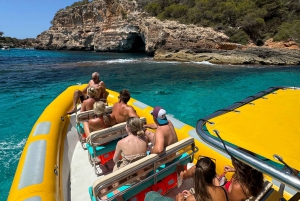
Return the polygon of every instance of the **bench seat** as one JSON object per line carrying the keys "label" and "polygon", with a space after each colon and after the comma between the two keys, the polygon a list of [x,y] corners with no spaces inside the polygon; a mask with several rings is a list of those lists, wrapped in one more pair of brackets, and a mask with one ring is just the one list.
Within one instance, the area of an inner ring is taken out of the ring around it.
{"label": "bench seat", "polygon": [[[198,149],[194,144],[194,139],[190,137],[185,139],[171,145],[166,148],[164,153],[159,155],[155,154],[151,154],[120,169],[114,172],[104,176],[95,181],[92,187],[89,188],[89,192],[92,200],[96,200],[96,196],[100,198],[105,195],[111,200],[115,200],[115,196],[113,192],[116,188],[121,192],[117,194],[122,195],[124,200],[127,200],[144,190],[155,184],[169,175],[176,172],[176,165],[180,163],[184,165],[191,162],[191,157]],[[142,169],[146,171],[147,175],[146,179],[137,179],[141,176],[136,173]],[[113,184],[122,180],[129,177],[131,178],[123,183],[120,183],[119,187],[112,187],[112,183]],[[100,190],[106,188],[111,189],[104,193],[100,193]]]}

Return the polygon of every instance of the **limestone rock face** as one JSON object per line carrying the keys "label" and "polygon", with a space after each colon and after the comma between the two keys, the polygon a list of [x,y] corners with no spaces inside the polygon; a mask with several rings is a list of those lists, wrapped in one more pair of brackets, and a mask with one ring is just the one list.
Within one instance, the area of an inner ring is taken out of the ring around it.
{"label": "limestone rock face", "polygon": [[218,64],[242,64],[265,65],[300,65],[300,50],[279,49],[275,49],[256,47],[244,49],[226,50],[217,50],[213,49],[209,50],[205,49],[185,49],[178,51],[174,51],[166,50],[162,48],[157,50],[155,53],[154,58],[158,60],[173,60],[186,62],[187,61],[191,61],[200,62],[207,61],[211,63]]}
{"label": "limestone rock face", "polygon": [[173,21],[161,21],[156,18],[148,17],[147,14],[141,11],[136,1],[124,0],[96,0],[86,5],[58,11],[55,16],[52,22],[52,27],[46,31],[37,36],[37,42],[36,49],[56,49],[79,50],[112,51],[126,52],[127,51],[143,51],[152,54],[159,48],[163,47],[167,49],[182,49],[190,47],[201,48],[217,48],[218,44],[227,41],[228,37],[221,32],[217,32],[210,28],[204,28],[193,25],[186,25]]}

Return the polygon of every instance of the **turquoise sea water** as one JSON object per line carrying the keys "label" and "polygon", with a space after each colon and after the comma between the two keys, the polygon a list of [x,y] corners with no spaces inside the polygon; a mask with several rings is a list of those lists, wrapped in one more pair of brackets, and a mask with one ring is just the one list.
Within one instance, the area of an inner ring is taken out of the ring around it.
{"label": "turquoise sea water", "polygon": [[6,200],[18,161],[24,145],[34,123],[47,105],[68,86],[78,83],[86,83],[91,77],[92,72],[96,71],[100,73],[101,79],[105,81],[108,88],[117,91],[126,88],[130,90],[132,97],[151,106],[159,105],[165,108],[168,113],[188,124],[195,126],[197,120],[231,104],[272,86],[300,86],[300,66],[285,67],[271,66],[248,66],[214,65],[208,63],[178,62],[158,62],[142,54],[129,54],[82,52],[46,51],[14,49],[10,51],[0,51],[0,104],[2,108],[2,115],[0,115],[0,200]]}

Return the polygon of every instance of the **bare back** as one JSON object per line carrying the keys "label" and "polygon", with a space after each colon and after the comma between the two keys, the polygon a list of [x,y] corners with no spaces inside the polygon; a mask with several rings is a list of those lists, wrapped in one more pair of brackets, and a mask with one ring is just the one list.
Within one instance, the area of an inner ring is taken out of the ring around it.
{"label": "bare back", "polygon": [[148,142],[146,137],[139,137],[131,135],[121,140],[120,139],[120,143],[118,143],[122,152],[127,156],[132,155],[146,153],[147,149]]}
{"label": "bare back", "polygon": [[121,102],[118,102],[113,105],[112,114],[112,115],[115,119],[117,124],[118,123],[121,123],[127,121],[129,117],[138,117],[138,116],[135,111],[133,107]]}
{"label": "bare back", "polygon": [[177,142],[178,142],[177,134],[176,133],[173,125],[171,121],[168,121],[168,124],[164,125],[159,125],[154,135],[154,140],[153,138],[154,145],[153,150],[152,148],[151,153],[155,153],[159,154],[160,153],[168,146]]}
{"label": "bare back", "polygon": [[167,125],[159,126],[156,131],[156,135],[158,132],[158,134],[162,134],[164,138],[164,147],[166,147],[177,142],[178,142],[177,134],[176,133],[173,125],[171,121],[170,122],[169,120]]}
{"label": "bare back", "polygon": [[93,98],[89,98],[85,100],[84,100],[81,107],[81,112],[91,110],[93,110],[93,104],[97,101]]}
{"label": "bare back", "polygon": [[228,200],[226,198],[226,192],[220,188],[223,188],[221,187],[208,187],[208,190],[211,196],[213,201],[224,201]]}

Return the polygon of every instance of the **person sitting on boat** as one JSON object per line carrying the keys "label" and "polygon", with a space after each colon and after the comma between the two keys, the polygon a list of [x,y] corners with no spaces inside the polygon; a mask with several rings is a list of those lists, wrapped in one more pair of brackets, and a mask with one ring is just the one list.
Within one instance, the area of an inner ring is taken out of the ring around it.
{"label": "person sitting on boat", "polygon": [[224,186],[228,193],[228,194],[230,201],[240,201],[248,199],[252,196],[256,197],[261,191],[263,188],[264,181],[263,174],[259,171],[240,161],[235,158],[232,158],[232,163],[233,167],[229,166],[225,166],[224,169],[225,172],[235,172],[231,180],[227,182]]}
{"label": "person sitting on boat", "polygon": [[93,109],[93,106],[96,101],[96,98],[98,94],[98,92],[94,87],[90,87],[87,89],[87,93],[89,97],[88,99],[84,100],[81,106],[81,112],[91,110]]}
{"label": "person sitting on boat", "polygon": [[[119,141],[118,141],[113,159],[115,163],[113,170],[114,171],[115,171],[148,155],[147,154],[148,139],[145,135],[142,122],[139,117],[129,117],[129,118],[126,123],[126,131],[128,132],[128,136]],[[141,174],[145,171],[142,170],[138,172],[139,175],[140,173],[142,177],[146,176]],[[117,199],[118,201],[123,200],[121,196],[118,196]],[[119,181],[112,186],[116,187],[119,185]],[[103,193],[107,191],[107,189],[103,189],[101,192]],[[114,192],[115,194],[119,192],[120,191],[116,190]],[[101,199],[106,199],[106,197],[105,197]],[[120,159],[121,155],[123,157]]]}
{"label": "person sitting on boat", "polygon": [[154,134],[151,130],[146,130],[146,134],[149,139],[152,143],[153,144],[153,148],[151,149],[151,153],[159,154],[163,152],[167,146],[168,146],[177,142],[178,142],[177,134],[171,121],[167,119],[166,115],[166,111],[161,107],[160,106],[156,106],[151,113],[153,117],[153,119],[155,123],[153,124],[148,124],[144,125],[144,128],[156,129],[156,131]]}
{"label": "person sitting on boat", "polygon": [[[234,167],[235,168],[233,168],[229,166],[225,166],[224,170],[225,172],[234,171],[235,173],[232,177],[232,179],[226,183],[225,182],[224,188],[226,189],[230,201],[242,201],[247,199],[251,197],[252,196],[257,196],[259,193],[263,188],[263,174],[244,163],[241,162],[234,158],[232,158],[232,163]],[[182,171],[179,176],[183,179],[192,178],[194,177],[195,173],[196,166],[192,166],[189,170]],[[216,175],[215,174],[214,185],[219,186],[218,180],[218,176]]]}
{"label": "person sitting on boat", "polygon": [[180,201],[184,200],[189,201],[228,201],[228,198],[226,190],[223,187],[214,185],[214,180],[216,176],[216,166],[212,159],[208,157],[200,157],[193,169],[194,173],[194,194],[187,190],[185,190],[181,193],[179,193],[176,197],[176,201]]}
{"label": "person sitting on boat", "polygon": [[[76,105],[79,100],[80,98],[82,103],[83,101],[89,97],[85,94],[87,93],[87,88],[89,87],[93,87],[98,90],[100,89],[100,77],[99,73],[95,72],[92,75],[92,79],[90,80],[88,84],[82,91],[78,90],[75,90],[73,97],[73,108],[66,114],[71,114],[76,112]],[[95,98],[99,98],[100,93],[97,94],[99,95]]]}
{"label": "person sitting on boat", "polygon": [[[127,120],[126,125],[126,130],[128,134],[128,136],[119,141],[118,141],[113,159],[114,163],[115,161],[114,171],[119,169],[129,164],[146,156],[147,154],[148,139],[145,135],[143,128],[142,122],[139,117],[131,117]],[[120,159],[120,156],[122,156],[122,159]]]}
{"label": "person sitting on boat", "polygon": [[125,89],[123,89],[120,93],[118,99],[119,97],[119,101],[114,104],[112,110],[112,115],[115,119],[116,121],[115,124],[125,122],[127,121],[129,117],[138,117],[137,113],[136,112],[132,106],[127,105],[127,103],[130,99],[131,98],[129,90]]}
{"label": "person sitting on boat", "polygon": [[100,88],[99,92],[100,90],[99,100],[107,104],[107,98],[109,94],[110,93],[106,90],[106,86],[104,82],[102,80],[99,84]]}
{"label": "person sitting on boat", "polygon": [[91,132],[99,130],[113,126],[115,121],[111,115],[105,113],[106,104],[104,102],[100,101],[96,102],[95,102],[93,106],[94,113],[96,118],[88,120],[87,122],[84,122],[84,130],[87,138],[89,136]]}

